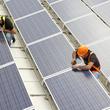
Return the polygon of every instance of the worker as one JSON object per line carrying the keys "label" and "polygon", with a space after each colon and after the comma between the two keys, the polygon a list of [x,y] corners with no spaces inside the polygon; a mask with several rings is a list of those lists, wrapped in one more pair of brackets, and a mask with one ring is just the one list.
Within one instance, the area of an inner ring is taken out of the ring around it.
{"label": "worker", "polygon": [[[100,64],[98,59],[96,55],[94,54],[96,53],[94,53],[90,50],[89,49],[86,45],[81,45],[81,47],[80,45],[78,49],[75,50],[77,51],[73,51],[72,56],[72,62],[71,62],[73,70],[75,69],[80,70],[89,70],[95,74],[93,75],[97,76],[95,77],[98,78],[100,77]],[[84,63],[77,64],[76,61],[77,58],[82,58],[84,62]]]}
{"label": "worker", "polygon": [[13,41],[14,44],[15,40],[14,34],[16,34],[16,29],[14,27],[12,22],[9,17],[5,16],[0,16],[0,26],[5,34],[7,41],[9,45],[10,46]]}

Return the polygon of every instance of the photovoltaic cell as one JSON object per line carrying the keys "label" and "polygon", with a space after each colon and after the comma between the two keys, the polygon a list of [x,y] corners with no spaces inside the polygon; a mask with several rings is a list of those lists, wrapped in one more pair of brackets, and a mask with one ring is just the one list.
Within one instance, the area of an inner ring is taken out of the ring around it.
{"label": "photovoltaic cell", "polygon": [[71,66],[72,53],[73,49],[72,48],[66,40],[63,35],[59,35],[52,38],[51,38],[47,40],[41,42],[33,45],[28,47],[30,48],[29,49],[33,57],[39,68],[41,72],[44,77],[60,71],[64,69],[66,69]]}
{"label": "photovoltaic cell", "polygon": [[89,6],[93,7],[91,6],[97,5],[104,2],[108,1],[109,0],[82,0],[85,1]]}
{"label": "photovoltaic cell", "polygon": [[110,57],[110,53],[109,49],[110,45],[110,40],[106,40],[106,41],[99,43],[95,45],[89,47],[96,53],[96,54],[99,59],[101,66],[101,70],[108,76],[110,76],[110,66],[109,68],[110,64],[110,59],[109,61]]}
{"label": "photovoltaic cell", "polygon": [[13,65],[6,67],[2,69],[0,69],[0,110],[22,110],[28,107],[32,106],[32,104],[27,93],[23,83],[16,67],[14,63]]}
{"label": "photovoltaic cell", "polygon": [[11,53],[6,42],[2,33],[1,31],[0,34],[0,65],[6,64],[7,63],[13,61],[13,59],[11,55]]}
{"label": "photovoltaic cell", "polygon": [[55,100],[57,105],[58,105],[59,109],[60,110],[102,110],[102,109],[110,106],[110,99],[107,95],[92,76],[91,75],[90,73],[86,71],[84,72],[76,72],[70,71],[65,73],[52,78],[46,80],[45,82],[47,86],[50,91],[51,94]]}
{"label": "photovoltaic cell", "polygon": [[109,26],[110,24],[110,12],[109,14],[110,6],[110,1],[109,3],[99,6],[95,8],[92,9],[106,22]]}
{"label": "photovoltaic cell", "polygon": [[39,2],[36,0],[11,0],[8,2],[6,2],[6,4],[8,8],[12,15],[13,15],[14,19],[27,15],[40,10],[43,9]]}
{"label": "photovoltaic cell", "polygon": [[16,22],[18,27],[26,42],[26,43],[30,43],[34,41],[38,40],[42,38],[44,38],[51,35],[55,34],[60,31],[59,30],[57,27],[47,14],[46,12],[42,12],[38,14],[36,14],[34,15],[18,21]]}
{"label": "photovoltaic cell", "polygon": [[101,39],[105,38],[109,38],[110,36],[110,29],[99,19],[96,15],[92,14],[93,15],[90,15],[86,17],[76,20],[67,24],[68,27],[73,34],[74,35],[75,35],[78,40],[82,43],[84,44],[88,44]]}
{"label": "photovoltaic cell", "polygon": [[67,21],[81,16],[87,14],[91,12],[91,10],[86,7],[88,6],[86,6],[79,0],[64,0],[60,2],[53,5],[52,6],[52,7],[56,12],[59,16],[60,17],[61,17],[63,21]]}

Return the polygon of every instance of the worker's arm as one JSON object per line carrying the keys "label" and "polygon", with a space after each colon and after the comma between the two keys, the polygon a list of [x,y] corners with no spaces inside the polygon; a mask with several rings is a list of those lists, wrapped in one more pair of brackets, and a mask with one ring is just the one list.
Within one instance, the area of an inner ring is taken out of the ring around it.
{"label": "worker's arm", "polygon": [[92,62],[91,61],[88,65],[84,64],[79,64],[73,65],[74,70],[75,69],[84,70],[90,70],[92,67],[94,63]]}
{"label": "worker's arm", "polygon": [[73,66],[76,62],[76,51],[73,51],[72,55],[72,59],[71,63]]}
{"label": "worker's arm", "polygon": [[9,33],[16,34],[16,29],[14,28],[12,30],[8,30],[6,29],[2,31],[4,32],[8,32]]}

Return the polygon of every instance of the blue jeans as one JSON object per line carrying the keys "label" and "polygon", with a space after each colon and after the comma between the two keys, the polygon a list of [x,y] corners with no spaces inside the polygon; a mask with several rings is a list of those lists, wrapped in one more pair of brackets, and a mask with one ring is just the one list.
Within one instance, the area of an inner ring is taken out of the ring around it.
{"label": "blue jeans", "polygon": [[9,45],[10,46],[12,41],[14,37],[14,35],[10,33],[5,33],[6,38]]}

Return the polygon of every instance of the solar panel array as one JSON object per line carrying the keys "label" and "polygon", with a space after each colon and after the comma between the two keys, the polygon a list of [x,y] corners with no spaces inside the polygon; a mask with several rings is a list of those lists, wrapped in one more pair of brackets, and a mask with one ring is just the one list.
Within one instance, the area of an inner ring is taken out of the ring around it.
{"label": "solar panel array", "polygon": [[1,31],[0,36],[0,110],[21,110],[25,109],[29,107],[32,107],[32,104],[25,88],[22,80],[19,73],[17,68],[15,64],[11,55],[11,53],[2,33]]}
{"label": "solar panel array", "polygon": [[[42,8],[38,8],[40,4],[37,0],[34,3],[36,7],[36,9],[40,9],[34,12],[33,14],[33,8],[32,9],[30,14],[26,12],[30,12],[30,8],[23,11],[22,15],[25,15],[23,16],[19,15],[19,9],[17,8],[20,4],[18,3],[22,1],[21,9],[26,7],[28,3],[25,3],[25,0],[18,0],[20,1],[14,4],[14,0],[10,1],[5,3],[9,11],[13,16],[15,20],[16,25],[18,28],[22,37],[25,42],[30,53],[35,63],[38,68],[43,79],[49,91],[59,110],[100,110],[110,106],[110,99],[109,97],[103,88],[89,71],[79,72],[75,72],[71,70],[71,64],[70,66],[72,50],[73,51],[74,50],[68,41],[56,25],[51,19],[47,12],[43,9]],[[81,42],[86,42],[86,44],[105,38],[105,35],[107,39],[109,35],[109,28],[98,19],[81,1],[75,0],[59,0],[59,2],[54,3],[54,0],[49,0],[48,2],[54,4],[52,5],[51,5],[55,10],[60,17],[61,17],[68,27],[70,27],[72,32],[76,33],[78,34],[74,36],[80,37],[76,39],[80,39],[82,35],[87,38],[83,41]],[[99,35],[95,35],[96,30],[96,26],[97,28],[99,27],[101,31],[102,32],[97,34]],[[32,2],[35,0],[31,0],[30,7],[33,7],[33,6]],[[90,39],[91,32],[95,39],[91,38]],[[85,27],[85,31],[82,31],[82,27]],[[76,2],[77,6],[73,6]],[[71,12],[75,10],[75,14]],[[11,10],[15,8],[14,12]],[[77,11],[79,7],[80,11]],[[91,19],[91,22],[87,21]],[[97,39],[97,36],[101,36],[99,37]],[[17,13],[16,17],[15,13]],[[86,17],[85,15],[87,15],[87,19]],[[80,21],[80,17],[82,18]],[[73,29],[74,26],[74,31]],[[94,29],[93,31],[91,30]]]}
{"label": "solar panel array", "polygon": [[[84,44],[88,44],[87,45],[96,52],[97,56],[98,56],[102,66],[101,67],[102,70],[106,75],[108,78],[110,75],[110,71],[109,67],[110,61],[108,60],[109,56],[109,51],[107,51],[106,46],[107,45],[104,45],[107,41],[105,41],[110,39],[110,28],[96,15],[99,15],[109,26],[110,22],[109,24],[110,19],[109,8],[110,1],[108,0],[78,0],[63,0],[63,1],[56,3],[50,6],[53,8],[53,9],[57,14],[65,23],[65,24],[68,28],[73,34],[80,43]],[[106,55],[102,56],[105,50],[106,52]],[[90,8],[95,11],[95,13],[92,11],[88,8]],[[77,2],[78,6],[76,7],[74,6]],[[76,16],[75,14],[80,14]],[[101,49],[103,51],[98,51]],[[84,9],[81,7],[85,7]],[[99,42],[101,46],[99,46]],[[77,12],[78,10],[79,12],[79,13]],[[100,43],[101,41],[103,43]],[[88,5],[87,7],[86,4]],[[83,10],[84,12],[81,11]],[[66,19],[64,18],[67,17]],[[61,8],[62,6],[62,10]],[[102,46],[103,44],[104,46]],[[87,11],[88,10],[90,11]],[[66,13],[63,13],[64,12]],[[95,48],[96,47],[98,48]]]}
{"label": "solar panel array", "polygon": [[110,106],[110,100],[108,96],[107,96],[99,85],[94,79],[91,75],[91,74],[87,72],[81,73],[83,72],[78,72],[76,73],[72,71],[68,71],[63,74],[51,78],[46,80],[46,83],[51,92],[57,103],[60,110],[93,110],[102,110],[102,108],[107,108],[105,107]]}

